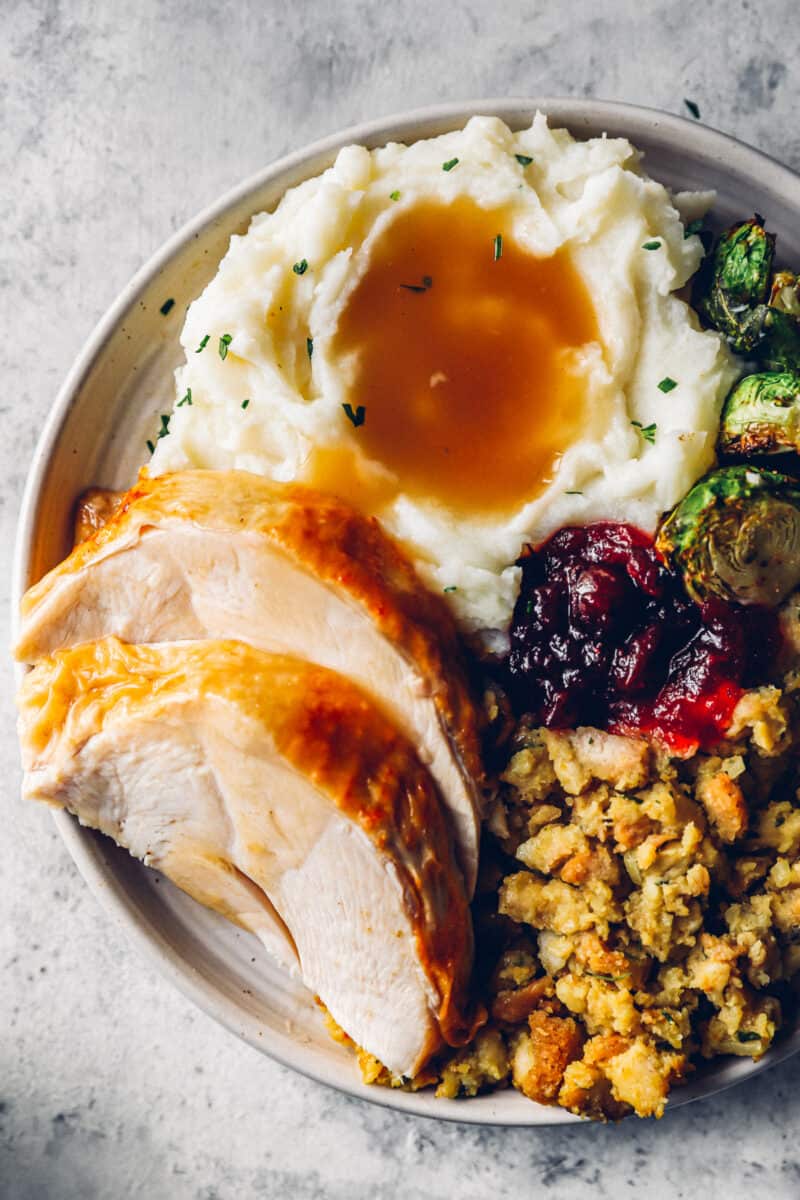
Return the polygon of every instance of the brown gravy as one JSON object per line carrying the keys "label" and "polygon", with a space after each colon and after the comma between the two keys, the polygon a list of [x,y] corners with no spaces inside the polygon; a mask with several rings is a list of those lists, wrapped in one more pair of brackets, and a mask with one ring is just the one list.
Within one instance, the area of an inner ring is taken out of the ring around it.
{"label": "brown gravy", "polygon": [[[373,459],[395,473],[403,493],[437,500],[462,513],[510,511],[536,496],[551,479],[561,454],[579,434],[586,417],[581,375],[565,366],[565,352],[599,340],[595,311],[588,292],[567,251],[561,250],[546,259],[534,256],[511,239],[507,214],[482,209],[471,200],[461,199],[448,205],[430,202],[399,214],[373,248],[368,268],[346,303],[331,348],[332,357],[353,356],[357,365],[350,395],[351,412],[364,405],[363,425],[348,424],[347,433]],[[352,492],[354,479],[341,483]]]}

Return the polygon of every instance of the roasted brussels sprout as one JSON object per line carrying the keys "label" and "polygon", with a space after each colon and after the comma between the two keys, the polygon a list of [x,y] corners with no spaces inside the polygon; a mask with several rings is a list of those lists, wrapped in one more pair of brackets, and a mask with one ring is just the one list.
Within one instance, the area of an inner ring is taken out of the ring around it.
{"label": "roasted brussels sprout", "polygon": [[742,456],[793,450],[800,451],[800,373],[786,371],[754,374],[741,379],[727,397],[722,414],[718,449],[721,456]]}
{"label": "roasted brussels sprout", "polygon": [[800,483],[785,475],[750,465],[722,467],[701,479],[663,522],[655,544],[660,553],[683,574],[686,591],[699,603],[715,596],[743,604],[778,605],[800,582]]}
{"label": "roasted brussels sprout", "polygon": [[762,218],[757,216],[733,226],[719,238],[713,252],[698,274],[694,292],[694,304],[706,322],[725,336],[734,351],[745,356],[758,358],[764,367],[777,371],[800,370],[800,282],[792,272],[781,271],[771,278],[776,238],[764,229]]}
{"label": "roasted brussels sprout", "polygon": [[758,320],[752,321],[753,309],[764,306],[769,290],[774,252],[775,238],[764,229],[761,218],[755,217],[733,226],[719,238],[712,254],[699,274],[695,292],[695,305],[707,322],[726,336],[738,353],[751,354],[763,337],[763,313]]}

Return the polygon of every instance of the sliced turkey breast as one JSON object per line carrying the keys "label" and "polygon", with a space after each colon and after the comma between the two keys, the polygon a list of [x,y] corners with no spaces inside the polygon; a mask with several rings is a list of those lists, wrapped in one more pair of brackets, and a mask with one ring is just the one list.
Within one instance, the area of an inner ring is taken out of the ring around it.
{"label": "sliced turkey breast", "polygon": [[285,962],[297,961],[303,978],[350,1036],[397,1074],[413,1075],[442,1044],[462,1045],[475,1030],[465,1002],[473,952],[470,913],[449,830],[436,789],[410,743],[357,687],[342,677],[301,660],[271,655],[242,643],[211,641],[132,647],[112,638],[67,649],[41,661],[24,679],[19,698],[25,796],[68,809],[165,874],[189,894],[255,933]]}
{"label": "sliced turkey breast", "polygon": [[474,888],[478,855],[481,769],[475,707],[470,697],[453,621],[445,602],[423,587],[410,563],[375,520],[353,511],[336,498],[298,485],[278,484],[246,472],[189,471],[150,479],[144,474],[104,526],[26,593],[21,606],[21,629],[15,652],[20,660],[31,663],[58,649],[111,635],[132,643],[207,638],[234,638],[267,650],[303,657],[346,675],[371,694],[412,741],[431,772],[452,818],[459,859],[470,896]]}

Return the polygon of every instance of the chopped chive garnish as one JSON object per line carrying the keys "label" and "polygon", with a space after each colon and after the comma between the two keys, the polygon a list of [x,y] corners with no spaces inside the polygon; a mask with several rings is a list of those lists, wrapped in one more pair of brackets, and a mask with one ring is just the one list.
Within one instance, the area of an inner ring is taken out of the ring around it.
{"label": "chopped chive garnish", "polygon": [[[170,415],[166,414],[162,414],[160,419],[161,421],[161,427],[156,438],[156,442],[169,434],[169,429]],[[146,444],[151,454],[155,453],[155,444],[152,440],[148,439]]]}
{"label": "chopped chive garnish", "polygon": [[576,495],[578,496],[583,495],[583,492],[579,490],[568,490],[563,494],[570,495]]}
{"label": "chopped chive garnish", "polygon": [[493,245],[494,261],[498,261],[502,257],[503,249],[503,239],[501,234],[497,234],[494,239]]}
{"label": "chopped chive garnish", "polygon": [[647,242],[642,245],[642,249],[649,251],[658,250],[661,246],[661,240],[652,240]]}
{"label": "chopped chive garnish", "polygon": [[693,100],[684,98],[684,103],[687,109],[694,119],[699,120],[701,116],[699,106]]}
{"label": "chopped chive garnish", "polygon": [[760,1035],[754,1031],[739,1031],[737,1034],[737,1040],[742,1043],[760,1041]]}
{"label": "chopped chive garnish", "polygon": [[364,424],[366,410],[364,405],[358,405],[355,412],[350,403],[344,403],[342,406],[346,416],[350,420],[354,427],[358,427]]}
{"label": "chopped chive garnish", "polygon": [[448,172],[452,170],[459,162],[458,156],[447,161],[442,164],[442,171]]}
{"label": "chopped chive garnish", "polygon": [[393,201],[399,201],[401,193],[397,190],[390,192],[390,199]]}
{"label": "chopped chive garnish", "polygon": [[306,337],[306,343],[307,355],[310,361],[313,355],[314,346],[314,342],[312,337]]}
{"label": "chopped chive garnish", "polygon": [[241,407],[243,410],[247,408],[250,404],[250,400],[251,399],[247,398],[242,401]]}
{"label": "chopped chive garnish", "polygon": [[308,270],[308,261],[304,258],[298,262],[294,263],[292,270],[296,275],[301,276]]}
{"label": "chopped chive garnish", "polygon": [[208,343],[210,339],[210,334],[205,334],[200,343],[195,352],[195,353],[199,353],[204,350]]}
{"label": "chopped chive garnish", "polygon": [[703,221],[701,217],[689,223],[685,228],[684,233],[684,239],[700,233],[703,227]]}
{"label": "chopped chive garnish", "polygon": [[449,585],[442,590],[445,594],[454,592],[458,590],[456,585]]}
{"label": "chopped chive garnish", "polygon": [[526,167],[532,163],[533,157],[522,154],[516,154],[515,157],[517,161],[521,166]]}
{"label": "chopped chive garnish", "polygon": [[187,389],[185,394],[179,402],[178,401],[177,408],[185,405],[192,406],[192,391],[190,387]]}
{"label": "chopped chive garnish", "polygon": [[676,381],[668,376],[660,381],[657,386],[662,393],[668,393],[675,389],[678,385]]}
{"label": "chopped chive garnish", "polygon": [[228,353],[228,348],[232,341],[232,335],[227,333],[220,336],[218,350],[219,356],[223,362],[226,358]]}
{"label": "chopped chive garnish", "polygon": [[634,427],[638,429],[644,440],[651,444],[654,444],[657,429],[657,425],[653,423],[647,426],[643,426],[640,422],[634,420],[630,422]]}
{"label": "chopped chive garnish", "polygon": [[167,315],[171,310],[174,307],[175,301],[173,298],[169,298],[160,306],[160,313],[163,315]]}

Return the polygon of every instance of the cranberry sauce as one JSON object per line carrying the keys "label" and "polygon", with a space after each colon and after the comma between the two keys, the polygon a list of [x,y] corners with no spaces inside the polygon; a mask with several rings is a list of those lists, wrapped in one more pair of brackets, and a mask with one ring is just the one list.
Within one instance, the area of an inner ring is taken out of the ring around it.
{"label": "cranberry sauce", "polygon": [[651,538],[632,526],[605,522],[582,527],[566,527],[520,560],[523,576],[511,626],[510,687],[515,706],[549,727],[562,728],[585,723],[618,732],[651,734],[678,753],[717,741],[729,725],[736,702],[759,670],[762,680],[779,646],[778,622],[769,610],[730,605],[716,599],[699,606],[686,597],[680,576],[667,569],[656,552]]}

